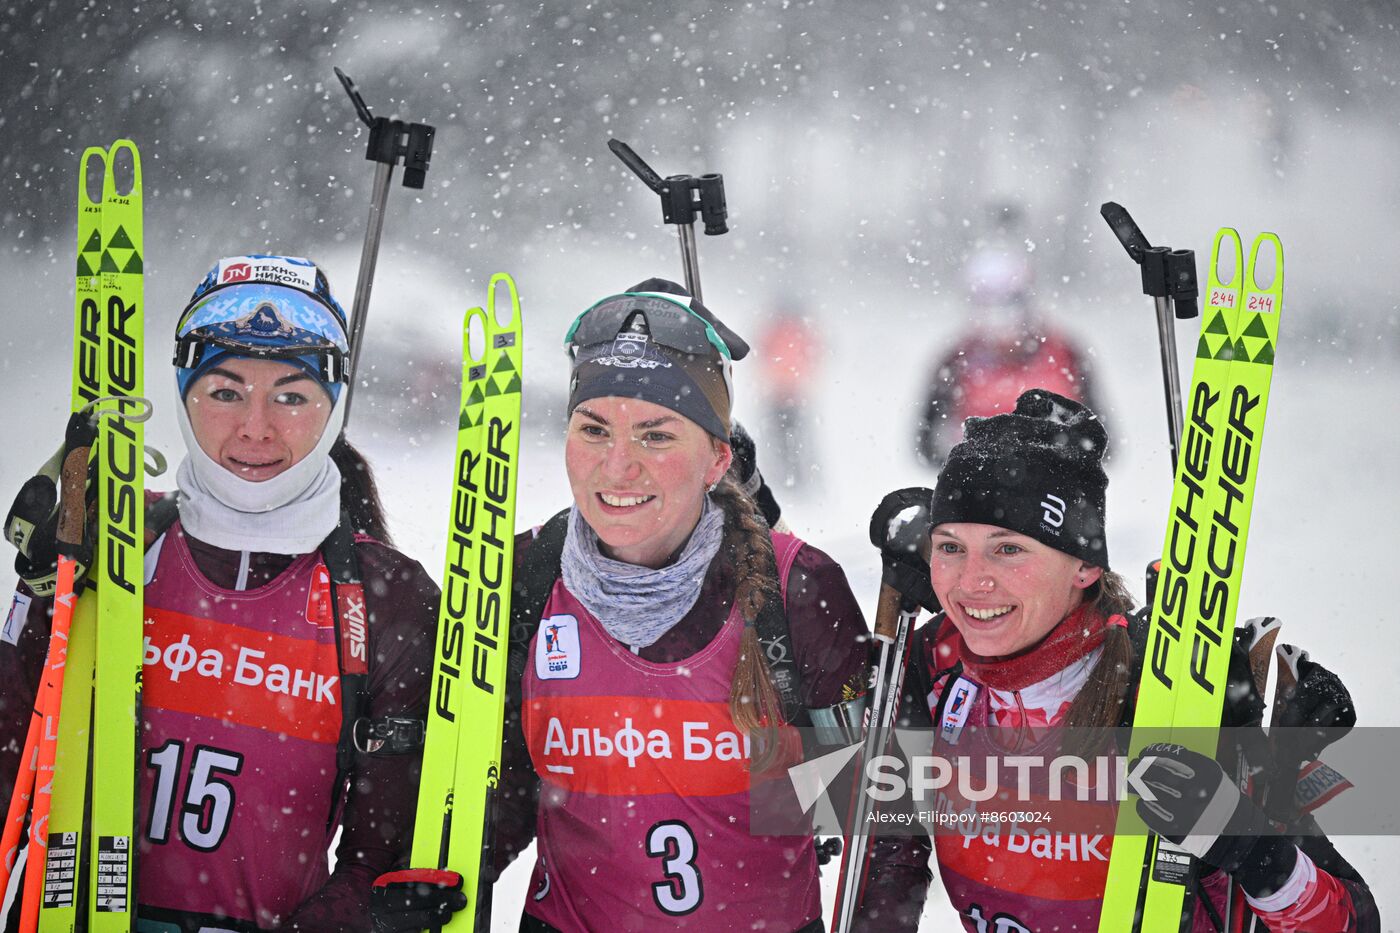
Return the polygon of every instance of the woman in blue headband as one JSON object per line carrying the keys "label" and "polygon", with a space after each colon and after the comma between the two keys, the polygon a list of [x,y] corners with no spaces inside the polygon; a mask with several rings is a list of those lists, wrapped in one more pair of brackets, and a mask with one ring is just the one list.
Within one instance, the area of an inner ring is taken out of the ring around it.
{"label": "woman in blue headband", "polygon": [[[177,324],[175,356],[179,422],[187,449],[174,494],[148,502],[143,679],[140,732],[135,892],[142,930],[368,930],[370,884],[404,855],[412,823],[438,589],[418,564],[390,546],[368,465],[340,434],[346,402],[346,320],[320,269],[302,258],[253,255],[220,260],[197,288]],[[0,644],[0,676],[10,685],[0,720],[7,775],[13,773],[47,640],[49,600],[35,597],[14,643]],[[336,831],[342,832],[333,872],[327,856]]]}

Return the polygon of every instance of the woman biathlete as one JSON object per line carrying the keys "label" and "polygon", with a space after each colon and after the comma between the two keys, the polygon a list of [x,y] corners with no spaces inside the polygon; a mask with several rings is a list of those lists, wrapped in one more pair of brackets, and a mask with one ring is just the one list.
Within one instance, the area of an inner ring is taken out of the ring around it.
{"label": "woman biathlete", "polygon": [[[823,929],[817,855],[811,834],[765,835],[751,829],[750,785],[788,786],[783,767],[801,753],[793,725],[817,725],[856,734],[866,685],[868,629],[840,567],[819,549],[766,526],[754,501],[731,474],[731,363],[749,353],[744,341],[674,283],[653,279],[595,303],[576,320],[566,336],[572,359],[565,466],[573,496],[573,507],[517,541],[511,690],[508,694],[505,761],[496,829],[496,862],[502,868],[534,839],[538,847],[520,929],[527,931],[814,931]],[[377,916],[386,929],[406,929],[449,908],[424,885],[416,893],[407,873],[397,882],[399,926],[385,896]]]}
{"label": "woman biathlete", "polygon": [[[175,494],[148,502],[143,679],[141,702],[136,896],[140,930],[368,930],[371,883],[403,857],[411,830],[438,592],[420,565],[388,545],[378,498],[367,464],[340,434],[347,395],[345,317],[320,269],[304,258],[252,255],[221,260],[199,285],[179,319],[175,341],[178,417],[188,453],[179,469]],[[0,677],[6,685],[0,727],[5,782],[13,781],[47,644],[51,601],[22,590],[28,608],[23,625],[0,645]],[[333,872],[327,854],[337,828],[342,831]],[[45,568],[29,566],[26,574],[40,578]]]}
{"label": "woman biathlete", "polygon": [[[982,746],[989,756],[1056,756],[1071,742],[1088,756],[1112,749],[1115,728],[1130,724],[1146,638],[1146,612],[1135,613],[1124,581],[1110,570],[1104,524],[1107,480],[1101,462],[1108,440],[1102,425],[1085,405],[1037,388],[1021,395],[1013,412],[966,421],[965,439],[952,450],[934,490],[902,490],[895,500],[923,511],[930,537],[929,579],[942,611],[914,635],[901,723],[931,730],[934,757],[956,758]],[[1269,930],[1379,931],[1379,923],[1369,887],[1314,826],[1299,835],[1272,824],[1214,760],[1177,745],[1154,745],[1139,772],[1142,784],[1155,789],[1156,803],[1134,802],[1149,829],[1184,845],[1203,865],[1193,923],[1196,931],[1223,929],[1225,893],[1232,882],[1242,888],[1247,905]],[[1112,841],[1112,812],[1093,836],[990,825],[973,832],[947,826],[935,832],[932,845],[946,893],[969,931],[1097,931]],[[873,846],[892,855],[873,869],[857,929],[915,931],[923,903],[926,858],[885,838]],[[1241,648],[1235,647],[1223,725],[1242,726],[1263,710]],[[1349,699],[1332,673],[1310,662],[1302,671],[1298,695],[1331,693],[1346,700],[1339,714],[1355,722]]]}

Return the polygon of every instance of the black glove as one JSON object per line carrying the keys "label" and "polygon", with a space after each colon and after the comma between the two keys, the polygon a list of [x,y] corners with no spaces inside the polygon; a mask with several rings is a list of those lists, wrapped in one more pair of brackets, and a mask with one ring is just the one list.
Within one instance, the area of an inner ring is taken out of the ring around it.
{"label": "black glove", "polygon": [[1271,817],[1288,823],[1295,815],[1293,790],[1299,769],[1306,763],[1317,758],[1325,748],[1349,732],[1356,722],[1356,712],[1349,691],[1335,673],[1310,659],[1307,653],[1287,644],[1279,647],[1280,665],[1287,664],[1296,674],[1296,683],[1280,689],[1269,734],[1269,740],[1278,772],[1275,778],[1283,792],[1269,793],[1268,807]]}
{"label": "black glove", "polygon": [[934,613],[942,610],[931,585],[926,547],[932,528],[930,520],[933,491],[925,487],[908,487],[887,494],[873,513],[869,528],[870,541],[881,551],[883,567],[882,581]]}
{"label": "black glove", "polygon": [[1250,664],[1249,649],[1253,633],[1254,619],[1244,626],[1236,628],[1233,641],[1233,649],[1229,657],[1227,671],[1228,688],[1225,692],[1224,699],[1223,724],[1233,727],[1256,726],[1262,724],[1265,707],[1264,701],[1258,690]]}
{"label": "black glove", "polygon": [[729,472],[737,482],[759,506],[760,511],[770,528],[776,528],[781,516],[781,509],[758,468],[755,442],[742,425],[736,419],[732,424],[730,441],[733,457]]}
{"label": "black glove", "polygon": [[22,486],[5,519],[4,532],[6,539],[18,549],[15,561],[15,572],[37,596],[45,597],[54,595],[57,579],[57,542],[56,537],[58,517],[56,484],[47,476],[40,474],[32,477]]}
{"label": "black glove", "polygon": [[1296,683],[1284,691],[1273,725],[1291,730],[1281,734],[1299,752],[1298,761],[1306,761],[1316,758],[1325,747],[1347,733],[1356,723],[1356,712],[1348,689],[1334,672],[1311,660],[1307,652],[1283,645],[1285,652],[1296,655]]}
{"label": "black glove", "polygon": [[1130,765],[1130,773],[1137,774],[1139,783],[1155,794],[1156,801],[1139,799],[1135,810],[1152,831],[1181,846],[1207,864],[1227,872],[1251,897],[1262,898],[1276,892],[1289,878],[1296,864],[1297,850],[1291,841],[1281,835],[1253,802],[1242,795],[1228,775],[1215,760],[1176,744],[1158,743],[1145,748],[1142,755]]}
{"label": "black glove", "polygon": [[[56,536],[59,516],[58,477],[64,461],[70,451],[91,447],[96,440],[97,428],[90,415],[73,412],[66,429],[64,445],[59,452],[22,486],[4,520],[3,531],[5,538],[19,550],[14,566],[17,574],[37,596],[53,596],[56,587],[58,548]],[[92,534],[89,528],[84,529],[84,540],[74,555],[77,562],[76,579],[80,579],[90,563]],[[90,474],[85,492],[85,510],[93,505],[96,495],[95,477]]]}
{"label": "black glove", "polygon": [[463,876],[452,870],[408,869],[386,873],[376,878],[371,891],[371,915],[374,933],[418,933],[422,930],[444,926],[455,912],[467,908],[468,897],[462,892]]}

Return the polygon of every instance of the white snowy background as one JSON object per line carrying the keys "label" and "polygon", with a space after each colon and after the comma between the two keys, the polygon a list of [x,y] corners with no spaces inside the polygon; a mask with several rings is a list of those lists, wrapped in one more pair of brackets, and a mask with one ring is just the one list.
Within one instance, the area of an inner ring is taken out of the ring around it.
{"label": "white snowy background", "polygon": [[[627,140],[662,173],[724,172],[732,233],[699,242],[706,303],[751,341],[780,307],[803,313],[829,349],[811,392],[815,422],[800,485],[775,490],[794,529],[839,559],[868,614],[873,614],[879,563],[864,534],[871,509],[889,489],[933,481],[911,452],[930,361],[969,320],[961,264],[987,233],[987,204],[1014,200],[1025,210],[1018,240],[1035,270],[1035,303],[1091,349],[1112,436],[1108,528],[1114,565],[1133,579],[1160,550],[1170,486],[1155,325],[1136,270],[1097,214],[1100,201],[1123,202],[1155,243],[1197,250],[1201,279],[1216,226],[1279,233],[1288,259],[1283,326],[1256,497],[1240,613],[1281,615],[1284,639],[1307,647],[1351,685],[1362,725],[1400,725],[1394,536],[1400,524],[1400,319],[1397,315],[1400,115],[1394,6],[1378,3],[1096,4],[866,4],[842,10],[828,3],[471,7],[318,1],[297,6],[189,3],[163,10],[29,3],[0,12],[0,217],[0,489],[14,490],[59,442],[67,403],[77,153],[128,135],[144,152],[148,389],[159,410],[147,440],[180,460],[168,358],[173,322],[190,290],[217,257],[255,249],[308,255],[325,265],[345,306],[351,304],[372,169],[363,159],[364,136],[329,69],[338,63],[354,77],[375,112],[438,124],[437,148],[425,191],[392,190],[351,437],[373,459],[398,544],[440,577],[451,459],[460,319],[497,270],[515,274],[526,313],[527,415],[519,521],[537,523],[568,502],[560,445],[566,369],[560,343],[566,324],[593,300],[652,274],[681,278],[674,236],[660,224],[656,201],[604,148],[609,135]],[[1400,929],[1396,839],[1350,837],[1337,842],[1374,888],[1388,929]],[[759,363],[736,366],[737,410],[765,451]],[[495,929],[515,930],[528,866],[516,865],[500,883]],[[955,929],[957,921],[934,883],[922,929]],[[1189,361],[1197,322],[1183,323],[1178,344]]]}

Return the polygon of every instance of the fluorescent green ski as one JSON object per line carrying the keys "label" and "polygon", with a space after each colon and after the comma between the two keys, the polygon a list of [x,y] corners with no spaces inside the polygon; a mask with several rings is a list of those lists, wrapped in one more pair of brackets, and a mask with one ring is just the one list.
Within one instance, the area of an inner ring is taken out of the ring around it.
{"label": "fluorescent green ski", "polygon": [[[71,627],[59,723],[44,886],[39,923],[40,933],[70,933],[75,928],[78,906],[75,902],[79,857],[83,851],[83,812],[86,801],[98,593],[90,584],[78,599]],[[100,397],[102,390],[100,367],[103,351],[100,310],[101,202],[90,198],[87,183],[90,162],[102,165],[105,185],[107,150],[92,146],[83,153],[79,169],[74,332],[71,408],[74,412]],[[101,571],[95,566],[89,570],[88,580],[97,580]]]}
{"label": "fluorescent green ski", "polygon": [[[1129,755],[1130,760],[1151,742],[1171,740],[1212,756],[1222,710],[1254,489],[1282,305],[1283,260],[1281,243],[1270,233],[1256,239],[1245,267],[1238,233],[1224,228],[1217,235],[1212,253],[1207,301],[1187,408],[1186,426],[1169,517]],[[1187,890],[1193,871],[1190,857],[1177,847],[1147,834],[1132,805],[1120,807],[1099,930],[1177,931],[1186,922]],[[1270,289],[1260,289],[1254,277],[1260,247],[1272,243],[1276,252],[1276,272]],[[1235,253],[1235,275],[1227,285],[1217,280],[1222,244],[1228,240]]]}
{"label": "fluorescent green ski", "polygon": [[[522,382],[522,321],[517,290],[509,275],[498,274],[492,277],[484,319],[486,346],[479,364],[465,345],[463,359],[469,361],[464,380],[447,563],[439,622],[436,662],[413,851],[414,863],[443,865],[462,874],[470,906],[443,929],[447,931],[488,930],[490,921],[491,817],[500,774],[509,633]],[[469,344],[470,321],[483,312],[473,308],[464,325],[464,344]],[[507,289],[509,307],[498,306],[498,285]]]}
{"label": "fluorescent green ski", "polygon": [[[437,632],[435,662],[412,849],[412,865],[445,867],[447,863],[447,840],[450,836],[458,741],[461,734],[464,685],[462,678],[470,589],[475,570],[472,558],[477,551],[477,510],[481,478],[480,459],[487,354],[485,350],[486,320],[484,311],[478,307],[467,310],[462,327],[462,387],[447,543],[447,554]],[[472,321],[479,323],[480,356],[472,352]]]}
{"label": "fluorescent green ski", "polygon": [[[490,928],[490,885],[492,852],[490,826],[500,776],[509,633],[522,383],[522,321],[516,285],[508,274],[495,274],[490,281],[487,305],[487,372],[484,389],[482,445],[478,452],[480,467],[476,568],[470,598],[472,624],[466,650],[470,657],[464,667],[462,721],[471,725],[459,738],[456,769],[458,792],[454,799],[455,821],[448,843],[448,864],[464,876],[464,890],[470,899],[470,907],[444,928],[447,933],[472,929],[484,933]],[[497,301],[499,284],[505,286],[509,300],[508,317]]]}
{"label": "fluorescent green ski", "polygon": [[[99,442],[98,584],[101,594],[97,624],[97,666],[94,687],[92,813],[88,848],[90,871],[89,929],[94,933],[131,930],[134,916],[134,858],[138,728],[141,679],[144,596],[144,430],[138,419],[102,418]],[[139,152],[130,140],[118,140],[109,151],[101,216],[100,317],[104,351],[100,362],[102,394],[131,397],[143,395],[143,278],[142,191]],[[120,152],[128,152],[134,173],[131,192],[119,195],[114,174]],[[121,410],[139,418],[143,410],[130,401],[120,403]]]}
{"label": "fluorescent green ski", "polygon": [[[1223,227],[1216,236],[1211,255],[1207,292],[1190,391],[1185,401],[1184,427],[1143,666],[1129,755],[1130,761],[1149,743],[1166,739],[1175,714],[1175,690],[1184,669],[1187,606],[1197,603],[1181,590],[1195,587],[1199,580],[1192,576],[1198,532],[1207,522],[1206,494],[1213,441],[1224,429],[1224,410],[1217,400],[1228,395],[1236,323],[1242,302],[1243,258],[1240,238],[1234,230]],[[1147,879],[1147,867],[1156,854],[1156,837],[1148,835],[1129,800],[1119,809],[1100,926],[1102,933],[1131,931]],[[1218,280],[1222,246],[1234,248],[1234,275],[1228,284]],[[1179,865],[1183,893],[1190,859],[1167,848],[1160,852],[1166,863]]]}

